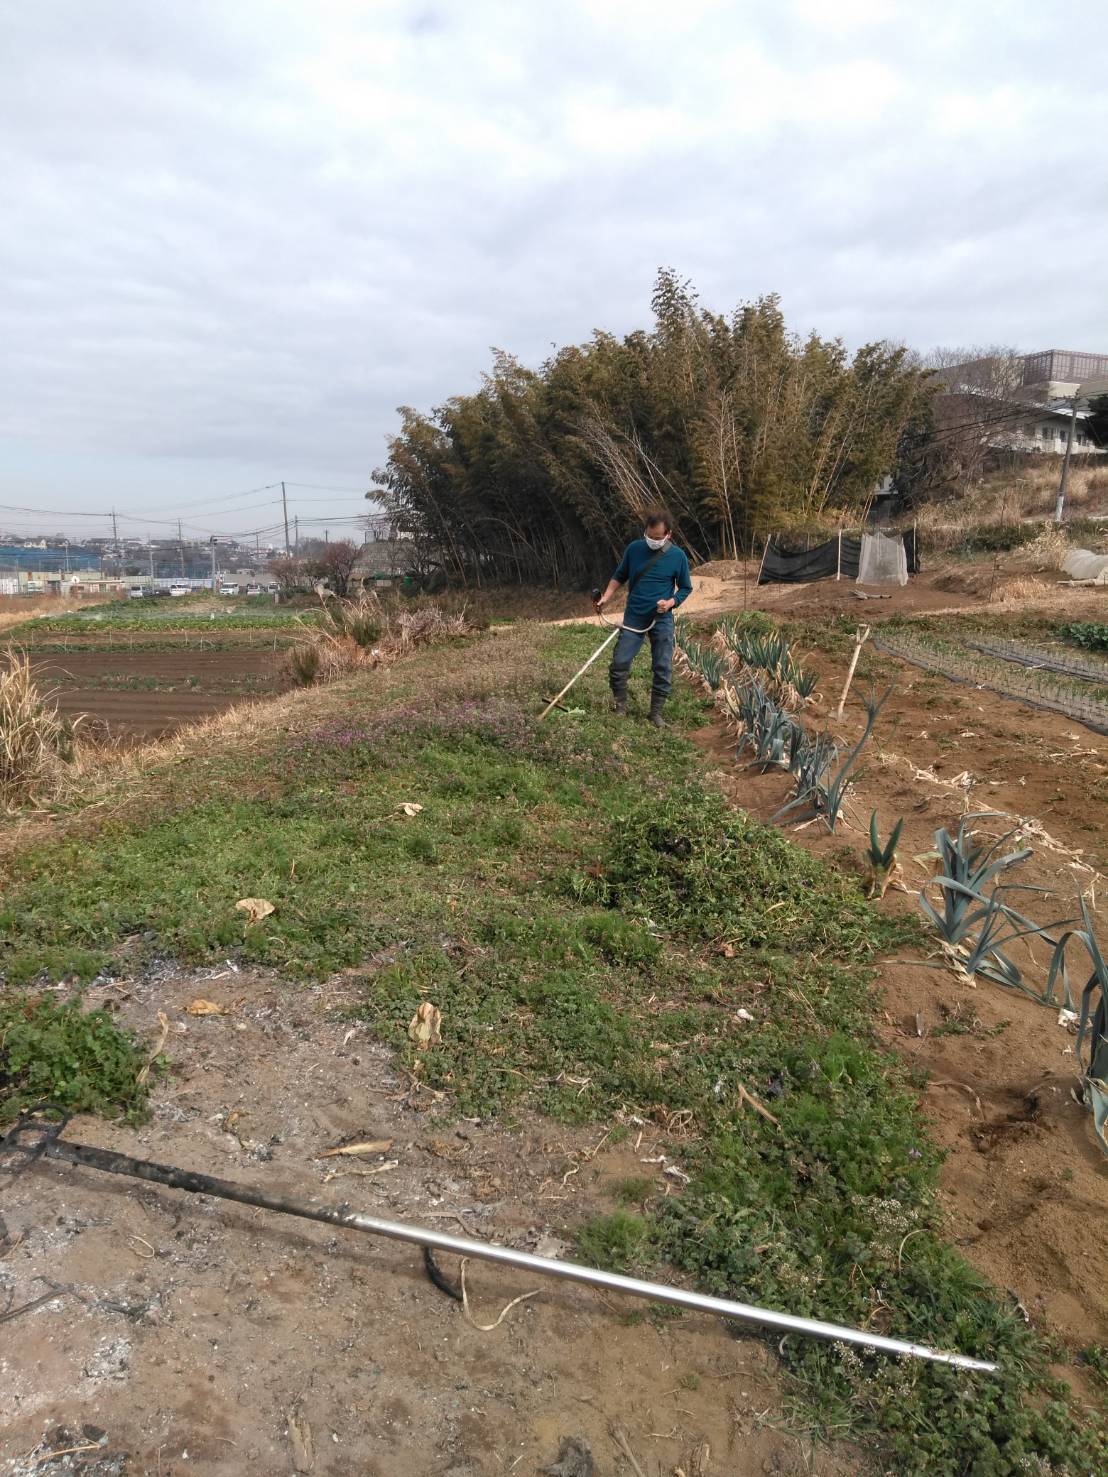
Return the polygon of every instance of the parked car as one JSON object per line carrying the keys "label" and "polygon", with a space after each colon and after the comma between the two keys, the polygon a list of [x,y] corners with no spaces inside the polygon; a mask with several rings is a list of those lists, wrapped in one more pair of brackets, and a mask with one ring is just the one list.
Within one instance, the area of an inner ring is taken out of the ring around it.
{"label": "parked car", "polygon": [[238,596],[240,592],[239,584],[230,584],[222,585],[220,589],[220,593],[225,596]]}
{"label": "parked car", "polygon": [[128,599],[143,599],[148,592],[141,587],[130,587],[128,590]]}
{"label": "parked car", "polygon": [[173,584],[170,588],[170,595],[174,597],[181,597],[191,594],[191,587],[186,584]]}

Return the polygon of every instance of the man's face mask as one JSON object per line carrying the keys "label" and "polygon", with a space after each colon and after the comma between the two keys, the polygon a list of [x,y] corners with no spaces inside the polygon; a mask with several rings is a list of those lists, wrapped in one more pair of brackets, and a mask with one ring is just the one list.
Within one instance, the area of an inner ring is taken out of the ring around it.
{"label": "man's face mask", "polygon": [[657,551],[662,549],[669,540],[670,535],[667,531],[661,538],[654,538],[650,536],[649,531],[644,533],[645,541],[651,551]]}

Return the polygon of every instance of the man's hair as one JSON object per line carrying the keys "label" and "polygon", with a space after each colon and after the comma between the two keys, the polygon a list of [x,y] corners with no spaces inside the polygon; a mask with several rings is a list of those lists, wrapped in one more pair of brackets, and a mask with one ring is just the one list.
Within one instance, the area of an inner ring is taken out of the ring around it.
{"label": "man's hair", "polygon": [[644,526],[649,527],[662,524],[668,534],[672,532],[672,522],[669,514],[664,508],[655,508],[646,513]]}

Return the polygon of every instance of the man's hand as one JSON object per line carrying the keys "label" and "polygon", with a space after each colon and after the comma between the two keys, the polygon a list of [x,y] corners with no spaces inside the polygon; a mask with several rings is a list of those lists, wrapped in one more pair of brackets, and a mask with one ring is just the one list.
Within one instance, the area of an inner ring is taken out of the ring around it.
{"label": "man's hand", "polygon": [[676,604],[676,600],[671,598],[657,601],[657,610],[659,614],[664,614],[673,610]]}

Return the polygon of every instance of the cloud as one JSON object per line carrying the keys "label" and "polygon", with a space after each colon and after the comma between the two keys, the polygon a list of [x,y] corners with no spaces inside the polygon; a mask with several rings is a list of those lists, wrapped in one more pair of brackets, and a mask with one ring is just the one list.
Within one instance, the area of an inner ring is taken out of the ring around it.
{"label": "cloud", "polygon": [[542,8],[495,0],[423,4],[314,0],[195,0],[187,6],[4,1],[0,85],[0,167],[6,223],[0,238],[0,501],[60,455],[82,457],[88,478],[66,495],[102,501],[108,487],[169,513],[188,470],[240,468],[252,483],[296,470],[360,485],[380,460],[400,402],[426,407],[474,386],[494,344],[534,361],[601,326],[620,333],[645,323],[655,268],[673,263],[715,308],[776,289],[791,321],[856,343],[878,337],[1108,349],[1108,329],[1095,276],[1108,251],[1108,165],[1098,141],[1108,135],[1108,19],[1068,4],[1051,11],[1028,0],[979,4],[796,0],[775,7],[696,0],[578,0]]}

